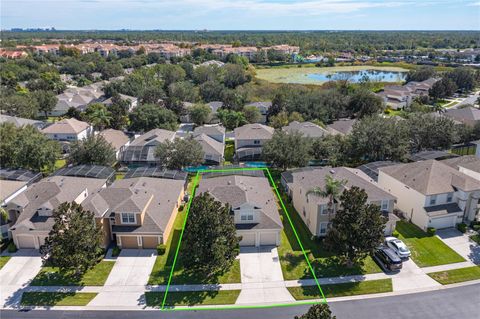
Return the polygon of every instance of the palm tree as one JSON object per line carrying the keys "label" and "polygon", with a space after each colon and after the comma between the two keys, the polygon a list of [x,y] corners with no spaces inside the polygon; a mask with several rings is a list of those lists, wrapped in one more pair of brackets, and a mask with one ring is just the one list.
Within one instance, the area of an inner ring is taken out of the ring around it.
{"label": "palm tree", "polygon": [[328,198],[328,208],[329,220],[334,209],[334,205],[342,190],[342,187],[348,182],[345,180],[338,180],[334,179],[330,174],[325,177],[325,185],[324,189],[320,188],[321,187],[316,187],[308,191],[306,195],[312,194],[326,198]]}
{"label": "palm tree", "polygon": [[89,121],[94,127],[94,128],[98,130],[102,130],[106,127],[110,125],[110,121],[112,120],[112,116],[110,112],[108,111],[104,105],[97,103],[98,104],[93,104],[88,107],[86,111],[86,115]]}

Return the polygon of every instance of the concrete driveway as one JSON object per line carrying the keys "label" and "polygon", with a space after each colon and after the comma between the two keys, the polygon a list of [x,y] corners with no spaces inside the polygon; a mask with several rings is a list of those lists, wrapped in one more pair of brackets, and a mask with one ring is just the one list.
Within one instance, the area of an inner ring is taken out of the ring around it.
{"label": "concrete driveway", "polygon": [[145,303],[144,297],[145,285],[147,285],[149,277],[156,259],[156,251],[147,249],[122,249],[108,278],[101,292],[89,303],[88,307],[106,307],[139,306],[143,307]]}
{"label": "concrete driveway", "polygon": [[470,240],[467,234],[462,233],[456,229],[445,229],[443,230],[438,230],[437,234],[443,242],[467,260],[475,264],[480,265],[480,246],[474,242]]}
{"label": "concrete driveway", "polygon": [[38,250],[23,249],[13,254],[12,254],[10,259],[0,271],[0,283],[1,287],[0,292],[0,302],[3,307],[15,307],[21,296],[22,289],[26,287],[33,278],[37,275],[41,268],[42,264],[42,260],[38,251]]}
{"label": "concrete driveway", "polygon": [[242,290],[235,304],[275,303],[291,301],[295,300],[286,289],[276,247],[241,247],[239,258],[240,260]]}

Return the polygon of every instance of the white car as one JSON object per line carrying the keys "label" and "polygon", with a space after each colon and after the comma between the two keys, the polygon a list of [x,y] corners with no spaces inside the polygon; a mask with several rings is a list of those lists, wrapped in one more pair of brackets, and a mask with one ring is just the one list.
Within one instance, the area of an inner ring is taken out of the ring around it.
{"label": "white car", "polygon": [[400,258],[409,258],[411,254],[410,250],[408,248],[402,241],[395,237],[386,237],[385,240],[386,245],[394,250]]}

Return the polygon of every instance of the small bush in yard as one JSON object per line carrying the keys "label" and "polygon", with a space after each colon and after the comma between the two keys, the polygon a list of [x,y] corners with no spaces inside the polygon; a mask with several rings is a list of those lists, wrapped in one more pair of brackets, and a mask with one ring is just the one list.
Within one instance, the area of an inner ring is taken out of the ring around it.
{"label": "small bush in yard", "polygon": [[434,236],[436,232],[436,228],[432,227],[428,227],[427,230],[427,234],[430,236]]}
{"label": "small bush in yard", "polygon": [[115,246],[112,250],[112,255],[113,257],[117,257],[120,254],[121,250],[118,246]]}
{"label": "small bush in yard", "polygon": [[461,224],[457,224],[457,228],[460,232],[465,233],[466,233],[467,229],[467,225],[464,223],[459,223]]}
{"label": "small bush in yard", "polygon": [[14,243],[12,242],[11,241],[8,245],[8,248],[7,249],[9,253],[14,253],[18,250]]}
{"label": "small bush in yard", "polygon": [[157,249],[157,254],[160,255],[160,256],[165,254],[166,250],[166,245],[162,244],[159,244],[156,249]]}
{"label": "small bush in yard", "polygon": [[473,230],[478,231],[476,232],[480,231],[480,225],[476,224],[478,225],[473,225]]}

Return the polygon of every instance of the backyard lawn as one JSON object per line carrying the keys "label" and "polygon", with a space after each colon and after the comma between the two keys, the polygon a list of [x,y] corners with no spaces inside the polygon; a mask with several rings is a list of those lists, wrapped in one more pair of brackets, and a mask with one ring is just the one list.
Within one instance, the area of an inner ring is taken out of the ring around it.
{"label": "backyard lawn", "polygon": [[115,263],[112,261],[102,261],[96,265],[96,266],[89,270],[82,276],[79,278],[75,277],[72,272],[62,272],[56,267],[42,267],[41,271],[37,275],[32,281],[30,285],[35,286],[103,286]]}
{"label": "backyard lawn", "polygon": [[[222,290],[220,291],[213,291],[179,292],[168,292],[165,306],[182,306],[205,305],[221,305],[234,304],[240,294],[240,290]],[[145,294],[147,306],[156,307],[161,307],[163,302],[164,294],[163,292],[146,292]]]}
{"label": "backyard lawn", "polygon": [[231,163],[233,162],[234,152],[234,141],[232,140],[226,140],[225,143],[224,157],[226,162]]}
{"label": "backyard lawn", "polygon": [[[321,240],[313,239],[311,233],[292,205],[286,200],[286,196],[281,189],[279,172],[273,170],[272,177],[279,187],[279,191],[293,224],[317,277],[334,277],[346,275],[353,275],[375,273],[383,272],[369,256],[364,260],[362,265],[356,265],[350,268],[343,265],[333,253],[326,251]],[[290,280],[314,278],[310,270],[286,215],[282,208],[281,213],[284,228],[282,232],[281,243],[278,249],[283,275],[285,280]]]}
{"label": "backyard lawn", "polygon": [[437,272],[427,274],[430,275],[429,276],[443,285],[480,279],[480,266],[472,266],[474,267],[469,267]]}
{"label": "backyard lawn", "polygon": [[[370,294],[390,292],[392,291],[392,279],[382,279],[380,280],[374,280],[358,282],[352,282],[336,284],[321,285],[321,288],[326,298]],[[317,286],[305,286],[303,287],[289,287],[288,289],[292,296],[297,300],[323,299]]]}
{"label": "backyard lawn", "polygon": [[[171,269],[178,244],[186,213],[186,204],[183,209],[179,211],[175,221],[171,235],[166,244],[167,248],[165,254],[157,257],[151,274],[149,280],[149,285],[158,285],[167,284]],[[171,283],[172,285],[179,284],[219,283],[240,283],[240,264],[239,260],[235,260],[231,268],[222,274],[218,274],[209,278],[206,278],[203,273],[185,271],[181,260],[182,250],[180,249]],[[188,193],[192,196],[193,178],[188,185]]]}
{"label": "backyard lawn", "polygon": [[2,269],[4,265],[8,262],[11,257],[9,256],[0,256],[0,269]]}
{"label": "backyard lawn", "polygon": [[405,244],[411,249],[411,257],[416,264],[420,267],[425,267],[462,262],[466,260],[454,251],[444,243],[436,236],[430,236],[425,232],[413,224],[405,221],[399,221],[396,225],[396,230],[394,235],[405,242]]}
{"label": "backyard lawn", "polygon": [[98,293],[81,293],[69,292],[65,293],[59,292],[24,292],[21,301],[21,305],[26,306],[86,306]]}

